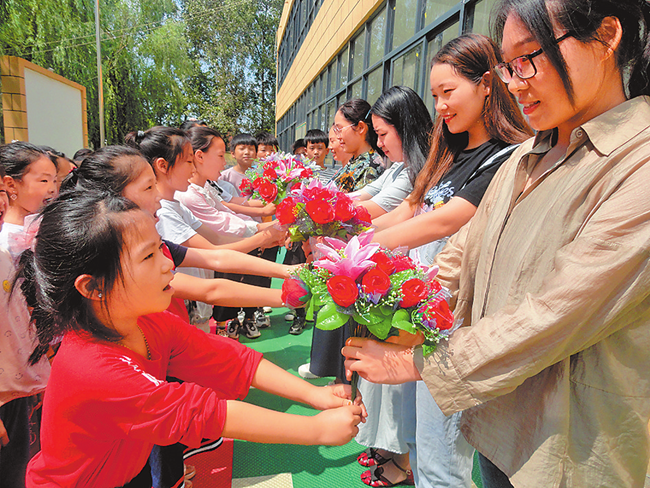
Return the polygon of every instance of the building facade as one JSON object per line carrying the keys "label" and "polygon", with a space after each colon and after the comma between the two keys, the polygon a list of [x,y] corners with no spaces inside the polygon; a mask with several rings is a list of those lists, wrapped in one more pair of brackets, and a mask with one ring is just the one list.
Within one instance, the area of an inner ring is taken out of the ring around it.
{"label": "building facade", "polygon": [[433,104],[428,81],[430,60],[440,47],[453,38],[466,32],[489,34],[489,15],[497,0],[286,0],[277,35],[278,62],[276,108],[276,129],[281,148],[287,150],[295,139],[302,138],[307,130],[317,128],[327,132],[333,121],[336,108],[350,98],[363,98],[372,104],[383,91],[394,85],[404,85],[413,88],[423,99],[433,114]]}

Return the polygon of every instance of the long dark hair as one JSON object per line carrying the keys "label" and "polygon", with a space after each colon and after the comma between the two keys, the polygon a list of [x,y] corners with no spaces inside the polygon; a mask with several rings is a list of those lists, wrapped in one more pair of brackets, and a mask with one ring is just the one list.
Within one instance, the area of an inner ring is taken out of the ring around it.
{"label": "long dark hair", "polygon": [[430,115],[423,101],[411,88],[403,86],[393,86],[380,96],[372,107],[371,114],[381,118],[387,123],[394,127],[402,143],[403,156],[411,184],[415,184],[417,176],[425,164],[430,147],[430,139],[433,123]]}
{"label": "long dark hair", "polygon": [[75,190],[94,191],[106,191],[120,196],[127,185],[134,181],[141,173],[142,169],[138,168],[139,164],[146,164],[146,161],[140,152],[133,148],[124,146],[106,146],[85,157],[79,168],[73,170],[62,182],[61,191]]}
{"label": "long dark hair", "polygon": [[377,135],[373,126],[370,114],[371,106],[366,100],[356,98],[347,101],[340,106],[338,110],[350,124],[357,126],[360,122],[364,122],[368,127],[365,139],[374,151],[379,152],[383,157],[383,153],[377,146]]}
{"label": "long dark hair", "polygon": [[182,154],[185,147],[190,141],[186,132],[180,129],[171,127],[156,126],[145,131],[136,131],[128,133],[125,137],[126,144],[139,150],[145,157],[150,164],[155,168],[154,163],[156,159],[163,158],[170,169],[176,164],[178,157]]}
{"label": "long dark hair", "polygon": [[550,10],[545,0],[502,0],[495,9],[494,31],[496,39],[501,43],[505,22],[512,13],[517,16],[539,44],[547,57],[560,76],[570,101],[574,101],[574,88],[569,77],[565,60],[555,40],[554,25],[567,32],[580,42],[600,41],[597,31],[605,17],[617,17],[622,25],[622,37],[616,52],[616,59],[619,70],[623,73],[629,69],[626,88],[630,98],[642,95],[650,95],[650,38],[649,34],[650,22],[650,6],[645,0],[554,0]]}
{"label": "long dark hair", "polygon": [[[476,84],[481,82],[485,73],[491,71],[493,66],[501,62],[500,52],[496,44],[486,36],[477,34],[467,34],[451,40],[438,51],[432,60],[431,66],[442,63],[452,66],[457,74]],[[525,121],[518,107],[514,96],[508,92],[506,85],[494,74],[490,78],[490,90],[483,109],[483,119],[486,130],[491,138],[510,143],[519,143],[531,136],[532,131]],[[430,150],[427,162],[418,177],[409,200],[412,205],[421,204],[424,200],[426,193],[448,172],[459,153],[466,148],[468,141],[468,133],[453,134],[449,131],[442,117],[438,117],[433,130]]]}
{"label": "long dark hair", "polygon": [[84,273],[93,276],[97,288],[103,294],[102,306],[106,308],[106,300],[116,281],[122,278],[121,261],[125,232],[133,226],[142,211],[130,200],[109,193],[74,191],[63,194],[44,208],[33,252],[30,248],[21,254],[14,287],[18,284],[32,310],[31,317],[37,331],[38,345],[30,357],[32,363],[37,362],[55,338],[69,330],[87,331],[97,338],[113,342],[119,341],[122,337],[118,332],[99,321],[89,302],[75,287],[75,279]]}

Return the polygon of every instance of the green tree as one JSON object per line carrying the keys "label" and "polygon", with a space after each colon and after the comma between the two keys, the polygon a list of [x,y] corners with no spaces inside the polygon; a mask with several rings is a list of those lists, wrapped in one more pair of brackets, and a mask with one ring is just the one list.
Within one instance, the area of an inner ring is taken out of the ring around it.
{"label": "green tree", "polygon": [[182,0],[190,45],[190,54],[198,63],[201,71],[190,78],[191,94],[191,108],[198,115],[225,133],[243,131],[254,133],[260,130],[274,131],[276,62],[275,37],[283,4],[282,0]]}
{"label": "green tree", "polygon": [[[187,111],[188,97],[185,90],[187,79],[195,68],[188,54],[183,21],[174,0],[104,0],[100,2],[106,138],[108,143],[121,143],[129,130],[145,129],[153,125],[178,123]],[[93,0],[3,0],[0,4],[0,53],[22,57],[87,87],[89,142],[92,147],[99,147],[99,127],[94,5]]]}

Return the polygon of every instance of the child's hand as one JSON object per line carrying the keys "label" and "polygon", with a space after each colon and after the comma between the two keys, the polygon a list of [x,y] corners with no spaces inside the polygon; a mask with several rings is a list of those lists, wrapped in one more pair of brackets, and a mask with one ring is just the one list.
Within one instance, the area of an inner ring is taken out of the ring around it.
{"label": "child's hand", "polygon": [[274,224],[274,225],[268,227],[259,233],[265,234],[265,240],[264,245],[259,247],[267,248],[272,247],[279,245],[283,245],[285,240],[286,230],[278,226]]}
{"label": "child's hand", "polygon": [[[351,385],[337,384],[318,388],[312,398],[311,404],[315,409],[324,410],[352,404],[351,399]],[[353,404],[362,407],[362,422],[365,422],[367,415],[366,408],[362,400],[361,394],[358,392]]]}
{"label": "child's hand", "polygon": [[328,410],[321,412],[313,418],[316,424],[315,431],[317,438],[317,443],[323,445],[343,445],[347,443],[356,436],[359,430],[357,426],[362,418],[362,408],[357,405],[349,405],[342,407]]}
{"label": "child's hand", "polygon": [[270,204],[265,205],[262,210],[262,215],[265,216],[270,216],[274,215],[276,211],[276,207],[277,206],[272,203],[268,203]]}

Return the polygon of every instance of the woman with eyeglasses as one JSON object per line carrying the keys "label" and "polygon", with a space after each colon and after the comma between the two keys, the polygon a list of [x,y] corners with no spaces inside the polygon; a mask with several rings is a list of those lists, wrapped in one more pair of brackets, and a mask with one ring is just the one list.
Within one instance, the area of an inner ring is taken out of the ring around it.
{"label": "woman with eyeglasses", "polygon": [[[408,246],[410,257],[429,267],[448,238],[471,219],[497,170],[519,144],[533,134],[527,126],[514,98],[492,71],[491,67],[501,61],[497,45],[487,37],[479,34],[467,34],[451,40],[436,53],[431,62],[430,85],[438,117],[431,136],[431,150],[422,170],[418,173],[413,190],[405,201],[393,211],[372,221],[380,231],[375,234],[375,240],[389,248]],[[466,442],[459,429],[460,413],[447,417],[436,405],[425,384],[419,381],[409,389],[402,389],[403,405],[399,411],[405,417],[413,416],[415,422],[407,422],[401,429],[407,442],[414,482],[420,488],[436,488],[441,487],[470,488],[474,449]],[[372,472],[377,481],[373,486],[386,486],[388,480],[400,480],[406,477],[397,467],[406,466],[402,459],[393,457],[393,464],[387,463],[392,453],[380,449],[370,452],[381,467]],[[362,389],[368,405],[372,406],[372,398]],[[366,427],[360,431],[362,445]],[[409,432],[414,428],[414,439],[409,439]],[[369,409],[371,422],[374,414]]]}
{"label": "woman with eyeglasses", "polygon": [[436,259],[440,281],[453,292],[452,305],[461,326],[426,359],[421,350],[353,338],[344,350],[347,367],[373,382],[396,383],[422,378],[440,409],[447,415],[462,411],[461,433],[478,450],[484,487],[644,487],[650,449],[648,426],[650,415],[650,198],[647,191],[650,178],[650,5],[641,0],[502,0],[496,9],[495,27],[505,61],[494,68],[521,104],[531,126],[538,131],[534,139],[524,142],[498,171],[471,222],[454,235]]}
{"label": "woman with eyeglasses", "polygon": [[341,150],[352,155],[348,163],[336,172],[332,178],[341,191],[350,192],[359,190],[379,177],[384,170],[381,151],[377,148],[377,135],[373,127],[370,111],[371,107],[369,103],[361,99],[351,99],[341,105],[336,112],[332,129],[339,141]]}

